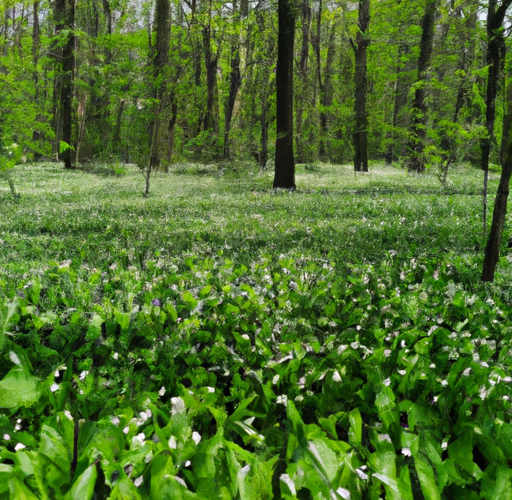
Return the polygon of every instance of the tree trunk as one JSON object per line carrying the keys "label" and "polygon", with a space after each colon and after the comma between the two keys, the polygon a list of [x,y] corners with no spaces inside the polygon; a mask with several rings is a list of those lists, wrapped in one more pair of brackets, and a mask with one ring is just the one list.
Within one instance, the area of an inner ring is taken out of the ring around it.
{"label": "tree trunk", "polygon": [[423,154],[425,146],[427,117],[427,108],[425,103],[427,70],[430,64],[433,46],[436,6],[436,0],[426,0],[425,11],[422,22],[422,35],[420,45],[420,52],[418,60],[417,82],[412,106],[413,122],[411,128],[411,134],[408,147],[409,153],[406,163],[408,171],[421,172],[426,171],[425,159]]}
{"label": "tree trunk", "polygon": [[[242,82],[240,70],[240,39],[238,33],[232,36],[231,47],[231,64],[229,93],[226,101],[225,110],[224,144],[224,156],[226,159],[230,157],[230,150],[229,137],[233,112],[237,95]],[[233,3],[233,10],[236,11],[236,0]],[[238,14],[236,19],[240,20],[240,15]]]}
{"label": "tree trunk", "polygon": [[505,57],[505,43],[502,30],[501,30],[506,12],[507,8],[512,4],[512,0],[503,0],[497,9],[498,4],[497,0],[490,0],[488,5],[487,22],[487,33],[488,41],[486,61],[488,67],[488,71],[486,95],[486,122],[487,136],[481,140],[482,158],[482,163],[481,167],[484,173],[483,200],[483,225],[484,235],[487,231],[487,195],[488,173],[489,160],[492,140],[494,131],[494,125],[496,110],[495,105],[497,93],[499,77]]}
{"label": "tree trunk", "polygon": [[508,108],[504,118],[501,156],[502,164],[502,169],[500,181],[495,202],[491,227],[485,251],[482,276],[482,281],[487,282],[493,282],[496,267],[499,261],[503,230],[506,217],[507,202],[509,193],[509,183],[512,172],[512,80],[508,86],[507,96]]}
{"label": "tree trunk", "polygon": [[218,114],[217,70],[220,46],[216,54],[212,49],[211,6],[210,8],[208,25],[203,28],[203,39],[205,63],[207,91],[207,103],[206,114],[204,118],[203,126],[205,131],[213,130],[215,136],[219,136]]}
{"label": "tree trunk", "polygon": [[354,45],[355,57],[355,129],[353,137],[355,154],[354,161],[354,171],[359,171],[368,172],[368,153],[367,149],[368,121],[366,107],[367,81],[367,49],[370,42],[368,30],[370,19],[370,0],[359,0],[358,25],[358,31]]}
{"label": "tree trunk", "polygon": [[295,169],[293,143],[293,67],[295,23],[295,10],[292,0],[278,0],[278,54],[276,72],[276,84],[277,98],[276,115],[277,135],[276,142],[274,188],[295,189]]}
{"label": "tree trunk", "polygon": [[155,100],[153,113],[153,117],[149,125],[149,147],[150,157],[148,167],[145,174],[146,182],[144,196],[148,196],[149,192],[149,180],[152,169],[158,167],[160,163],[159,134],[161,117],[160,116],[163,109],[163,101],[166,89],[166,83],[163,72],[168,62],[169,47],[170,41],[170,4],[169,0],[157,0],[155,12],[156,38],[154,48],[152,64],[153,74],[153,89],[152,96]]}
{"label": "tree trunk", "polygon": [[[54,89],[54,108],[55,112],[54,125],[60,159],[64,162],[64,168],[69,169],[75,168],[72,165],[72,106],[74,66],[75,62],[74,51],[75,36],[74,38],[75,0],[54,0],[54,18],[56,35],[64,39],[56,44],[62,47],[55,57],[56,75],[56,81]],[[61,149],[59,137],[65,145]]]}

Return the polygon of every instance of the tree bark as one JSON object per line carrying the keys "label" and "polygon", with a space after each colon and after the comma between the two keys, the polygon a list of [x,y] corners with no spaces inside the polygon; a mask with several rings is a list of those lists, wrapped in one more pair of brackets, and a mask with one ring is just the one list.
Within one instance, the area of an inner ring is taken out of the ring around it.
{"label": "tree bark", "polygon": [[58,112],[55,123],[56,138],[61,131],[61,140],[66,144],[62,151],[59,145],[60,158],[64,163],[65,169],[70,169],[74,168],[72,164],[72,106],[73,90],[74,68],[75,63],[74,50],[75,38],[74,34],[75,10],[75,0],[55,0],[54,5],[54,15],[56,35],[65,39],[60,42],[62,48],[60,54],[57,55],[55,60],[56,70],[57,89],[54,93],[54,97],[57,101],[54,107]]}
{"label": "tree bark", "polygon": [[149,125],[149,146],[150,156],[148,168],[146,170],[146,184],[144,196],[148,196],[149,192],[149,180],[152,169],[158,167],[160,163],[159,134],[161,117],[160,116],[163,106],[163,101],[166,89],[166,83],[164,74],[164,70],[168,62],[170,38],[170,4],[169,0],[157,0],[155,12],[156,37],[152,63],[153,75],[153,89],[152,96],[155,101],[153,113],[153,117]]}
{"label": "tree bark", "polygon": [[412,109],[413,119],[408,147],[409,153],[406,163],[408,171],[421,172],[426,171],[425,159],[423,154],[425,146],[427,117],[427,109],[425,101],[426,91],[425,93],[427,73],[430,64],[433,47],[434,32],[435,24],[436,0],[426,0],[425,11],[422,21],[422,35],[420,45],[420,52],[418,60],[417,80]]}
{"label": "tree bark", "polygon": [[274,188],[295,189],[295,168],[293,144],[293,67],[295,23],[295,12],[293,0],[278,0],[278,54],[276,72],[276,80],[277,102],[276,117],[277,135],[276,142]]}
{"label": "tree bark", "polygon": [[489,69],[488,71],[486,95],[486,127],[487,133],[486,137],[481,140],[482,158],[482,162],[481,167],[484,173],[483,200],[483,230],[485,235],[487,231],[487,192],[489,160],[492,141],[494,130],[494,126],[496,111],[495,105],[498,88],[499,77],[505,57],[505,43],[503,35],[502,27],[506,11],[512,3],[512,0],[503,0],[498,8],[498,0],[490,0],[488,5],[487,22],[487,34],[488,40],[486,61]]}
{"label": "tree bark", "polygon": [[510,179],[512,172],[512,82],[509,82],[507,94],[508,108],[504,118],[501,156],[502,168],[500,182],[496,196],[491,226],[485,252],[482,275],[482,281],[487,282],[493,282],[496,268],[499,261],[503,230],[505,223]]}
{"label": "tree bark", "polygon": [[[226,159],[230,157],[230,151],[229,136],[231,127],[231,123],[235,104],[236,98],[242,82],[240,70],[240,39],[238,33],[232,36],[231,45],[230,80],[229,93],[226,101],[225,110],[224,143],[224,156]],[[236,10],[237,6],[235,0],[233,3],[233,9]],[[240,18],[240,12],[237,15],[237,22]]]}
{"label": "tree bark", "polygon": [[358,31],[354,45],[355,57],[355,130],[353,135],[355,156],[354,157],[354,171],[359,171],[368,172],[368,153],[367,149],[368,121],[366,106],[367,82],[367,49],[370,42],[368,30],[370,19],[370,0],[359,0],[358,23]]}

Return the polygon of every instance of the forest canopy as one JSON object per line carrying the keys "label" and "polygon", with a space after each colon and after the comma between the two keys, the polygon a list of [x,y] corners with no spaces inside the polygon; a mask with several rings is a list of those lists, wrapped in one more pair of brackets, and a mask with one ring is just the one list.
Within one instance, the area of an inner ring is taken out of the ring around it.
{"label": "forest canopy", "polygon": [[[20,143],[25,158],[56,157],[71,164],[106,159],[164,168],[177,160],[209,162],[235,158],[256,158],[263,169],[273,159],[276,134],[276,66],[278,51],[278,8],[274,1],[157,0],[98,0],[8,1],[0,5],[0,140],[5,148]],[[295,0],[289,4],[294,17],[293,90],[293,144],[296,163],[352,161],[363,136],[367,158],[403,163],[414,170],[460,161],[481,163],[481,140],[486,137],[486,111],[489,40],[499,33],[497,48],[504,55],[510,26],[507,0],[489,5],[474,1],[389,0],[350,2],[331,2],[323,0]],[[490,161],[499,164],[499,144],[504,101],[503,77],[511,64],[503,56],[497,74],[496,128],[490,146]],[[504,7],[503,23],[490,31],[486,23],[490,7]],[[361,170],[367,169],[367,160],[362,159]]]}

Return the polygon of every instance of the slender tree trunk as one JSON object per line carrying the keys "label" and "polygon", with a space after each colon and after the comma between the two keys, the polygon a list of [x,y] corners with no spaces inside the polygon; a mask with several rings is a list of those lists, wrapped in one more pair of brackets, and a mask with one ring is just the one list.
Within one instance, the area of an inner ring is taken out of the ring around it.
{"label": "slender tree trunk", "polygon": [[277,135],[276,142],[274,188],[295,189],[295,168],[293,144],[293,67],[295,23],[295,12],[293,0],[278,0],[278,54],[276,72],[277,105],[276,114]]}
{"label": "slender tree trunk", "polygon": [[[224,148],[224,157],[229,159],[230,155],[229,133],[230,135],[231,124],[236,98],[242,82],[240,70],[240,38],[238,34],[232,36],[231,47],[231,64],[229,93],[228,95],[225,106]],[[233,10],[236,11],[237,7],[235,0],[233,3]],[[240,13],[236,18],[240,19]]]}
{"label": "slender tree trunk", "polygon": [[295,131],[296,155],[299,163],[309,162],[304,145],[305,141],[302,135],[303,115],[305,106],[307,101],[306,98],[310,86],[308,80],[309,68],[308,70],[310,29],[311,23],[311,9],[309,5],[309,0],[301,0],[302,26],[302,40],[298,70],[299,80],[297,87],[299,88],[299,98],[296,99],[295,110],[295,122],[296,120]]}
{"label": "slender tree trunk", "polygon": [[423,172],[426,167],[423,153],[425,147],[427,116],[427,108],[425,104],[427,71],[430,64],[433,46],[436,6],[436,0],[426,0],[425,11],[422,22],[422,35],[420,45],[420,51],[418,62],[417,82],[412,106],[413,122],[411,128],[411,133],[408,147],[409,153],[406,163],[408,171]]}
{"label": "slender tree trunk", "polygon": [[168,58],[170,39],[170,4],[169,0],[157,0],[155,12],[156,37],[152,62],[153,70],[153,97],[158,104],[155,103],[153,117],[149,126],[149,145],[150,157],[148,167],[145,174],[146,178],[146,183],[144,196],[148,196],[149,192],[149,179],[153,168],[159,167],[160,161],[159,136],[161,118],[160,115],[163,109],[163,101],[166,90],[166,82],[163,73],[168,62]]}
{"label": "slender tree trunk", "polygon": [[400,62],[401,56],[407,52],[407,43],[400,43],[398,50],[397,59],[398,63],[396,67],[396,79],[393,90],[393,101],[392,128],[388,135],[388,144],[386,154],[386,165],[390,166],[398,158],[395,152],[396,146],[396,131],[399,125],[400,111],[407,102],[407,87],[404,81],[404,70]]}
{"label": "slender tree trunk", "polygon": [[482,281],[489,282],[493,282],[496,267],[499,261],[503,230],[505,223],[510,179],[512,172],[512,80],[508,86],[507,96],[508,108],[504,119],[501,156],[502,164],[502,169],[500,181],[495,202],[491,227],[485,251],[482,275]]}
{"label": "slender tree trunk", "polygon": [[333,88],[332,83],[333,67],[335,52],[335,38],[336,24],[333,24],[329,37],[325,64],[323,72],[324,76],[322,80],[322,76],[320,57],[320,48],[318,45],[317,54],[317,68],[320,93],[321,110],[320,111],[320,129],[321,133],[319,149],[319,155],[322,160],[328,157],[330,161],[332,159],[328,153],[326,145],[326,139],[329,135],[328,130],[328,109],[332,106],[333,98]]}
{"label": "slender tree trunk", "polygon": [[497,93],[499,77],[502,70],[502,65],[505,59],[505,43],[502,30],[501,30],[506,12],[507,8],[512,4],[512,0],[503,0],[499,6],[497,0],[489,0],[487,18],[487,34],[488,40],[486,60],[488,68],[488,73],[486,95],[486,122],[487,136],[481,141],[482,157],[482,169],[484,173],[483,192],[483,230],[485,235],[487,232],[487,210],[488,172],[490,152],[494,130],[494,126],[496,111],[495,105]]}
{"label": "slender tree trunk", "polygon": [[75,0],[56,0],[56,4],[62,1],[63,5],[62,12],[63,16],[58,23],[58,31],[65,39],[62,47],[61,68],[60,105],[60,114],[62,122],[62,141],[67,145],[60,156],[66,169],[71,169],[75,167],[72,164],[72,127],[73,115],[72,110],[73,88],[75,59],[74,54],[75,37],[73,32],[75,19]]}
{"label": "slender tree trunk", "polygon": [[359,0],[358,27],[358,31],[354,45],[355,57],[355,129],[353,137],[355,154],[354,161],[354,171],[359,171],[368,172],[368,153],[367,148],[368,122],[366,106],[367,82],[367,49],[370,42],[368,30],[370,19],[370,0]]}

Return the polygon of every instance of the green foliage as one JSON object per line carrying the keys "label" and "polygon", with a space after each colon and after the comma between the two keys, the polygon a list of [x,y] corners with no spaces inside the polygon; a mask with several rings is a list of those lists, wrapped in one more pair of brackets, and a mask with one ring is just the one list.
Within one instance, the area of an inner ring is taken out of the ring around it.
{"label": "green foliage", "polygon": [[[0,278],[1,379],[0,384],[0,494],[7,498],[239,498],[243,499],[362,498],[432,499],[462,497],[470,490],[484,500],[510,496],[511,424],[511,305],[505,289],[478,286],[479,257],[467,235],[477,230],[478,176],[470,170],[453,170],[454,191],[447,197],[434,176],[425,175],[420,184],[399,171],[375,166],[373,176],[353,177],[350,168],[318,165],[315,170],[297,169],[298,193],[273,193],[268,176],[223,178],[182,171],[178,188],[175,176],[163,177],[151,200],[141,200],[137,193],[140,180],[135,169],[118,178],[81,170],[73,173],[72,184],[60,169],[28,166],[16,179],[24,196],[8,223],[14,239],[4,227],[6,247]],[[509,271],[505,259],[502,265],[505,285]]]}

